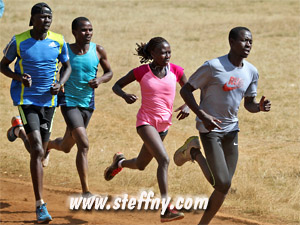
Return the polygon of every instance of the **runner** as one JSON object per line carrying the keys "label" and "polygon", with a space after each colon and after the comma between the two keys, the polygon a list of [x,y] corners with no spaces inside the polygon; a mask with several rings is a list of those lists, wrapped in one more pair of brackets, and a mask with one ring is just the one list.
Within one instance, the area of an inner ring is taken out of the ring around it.
{"label": "runner", "polygon": [[[13,117],[12,122],[12,127],[7,131],[7,136],[10,141],[14,141],[18,136],[22,139],[27,150],[30,154],[30,168],[36,203],[36,207],[37,223],[44,223],[53,220],[48,212],[42,196],[43,188],[43,172],[42,161],[49,139],[51,132],[53,119],[57,102],[57,94],[69,77],[71,70],[66,43],[62,35],[51,32],[49,29],[52,22],[52,9],[45,3],[38,3],[31,8],[30,26],[34,28],[17,35],[15,35],[4,50],[4,56],[1,61],[1,72],[6,76],[12,78],[11,89],[11,95],[14,105],[17,106],[21,117]],[[58,62],[60,61],[65,69],[60,76],[59,82],[56,76],[58,69]],[[14,72],[8,67],[17,57]]]}
{"label": "runner", "polygon": [[[64,92],[59,100],[61,107],[61,111],[64,117],[67,127],[63,137],[59,137],[51,141],[49,141],[47,154],[46,158],[43,162],[44,166],[48,166],[49,154],[50,149],[56,149],[64,152],[68,154],[76,143],[77,148],[76,165],[82,188],[83,196],[90,196],[88,184],[88,161],[87,156],[89,148],[89,144],[86,129],[95,108],[94,99],[94,89],[98,88],[100,84],[108,82],[112,78],[113,74],[105,51],[103,47],[92,42],[91,41],[93,34],[93,28],[91,23],[86,17],[78,17],[72,21],[72,32],[75,38],[75,43],[67,44],[70,57],[72,72],[69,79],[64,86]],[[104,72],[101,77],[96,77],[99,62]]]}
{"label": "runner", "polygon": [[[122,98],[129,104],[136,102],[137,96],[133,94],[126,93],[122,89],[129,84],[135,81],[139,82],[141,87],[142,101],[141,107],[138,112],[136,125],[137,131],[144,143],[137,158],[126,160],[123,154],[119,152],[114,155],[112,164],[105,171],[104,175],[106,180],[110,180],[124,168],[144,170],[154,157],[158,163],[157,178],[159,187],[162,198],[167,198],[168,194],[168,172],[169,158],[163,143],[171,124],[172,114],[176,88],[176,81],[183,87],[187,80],[182,68],[176,65],[169,63],[171,56],[171,49],[169,44],[164,38],[156,37],[150,40],[147,44],[141,43],[136,50],[137,54],[141,58],[140,62],[145,63],[150,62],[149,64],[145,64],[132,70],[126,75],[117,81],[113,87],[113,91]],[[178,219],[182,219],[184,215],[176,210],[168,208],[165,214],[161,216],[161,221],[166,222]],[[180,111],[177,117],[180,121],[189,115],[189,108],[184,104],[174,111]]]}
{"label": "runner", "polygon": [[[230,187],[237,163],[238,157],[238,134],[239,130],[237,113],[241,102],[244,97],[244,106],[249,112],[254,113],[262,111],[269,112],[271,107],[271,102],[263,96],[258,104],[255,99],[257,93],[258,71],[254,66],[245,60],[249,54],[252,47],[252,35],[249,29],[245,27],[235,27],[230,31],[229,35],[230,53],[220,57],[206,62],[190,77],[187,83],[182,88],[180,92],[182,97],[186,103],[197,116],[197,122],[196,126],[199,131],[206,158],[201,154],[198,137],[192,137],[187,140],[184,145],[175,152],[174,157],[175,164],[179,166],[183,165],[187,161],[193,160],[197,161],[205,176],[215,189],[210,197],[208,206],[201,219],[199,224],[208,224],[217,212],[223,203]],[[201,94],[200,105],[198,106],[192,92],[197,89],[201,89]]]}

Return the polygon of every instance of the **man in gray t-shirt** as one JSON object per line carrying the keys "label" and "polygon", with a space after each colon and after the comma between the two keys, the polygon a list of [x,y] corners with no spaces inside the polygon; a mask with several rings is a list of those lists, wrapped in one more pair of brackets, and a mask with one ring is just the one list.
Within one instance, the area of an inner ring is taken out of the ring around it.
{"label": "man in gray t-shirt", "polygon": [[[208,206],[203,215],[199,224],[208,224],[212,219],[222,205],[230,187],[232,178],[235,171],[238,158],[238,133],[239,131],[237,113],[242,100],[244,97],[244,106],[249,112],[254,113],[262,111],[269,112],[271,107],[271,102],[263,96],[258,104],[256,101],[258,76],[257,69],[251,64],[244,59],[249,55],[252,45],[252,35],[249,29],[245,27],[235,27],[230,31],[229,36],[230,52],[226,55],[220,57],[206,62],[189,78],[188,82],[182,88],[180,92],[183,99],[190,108],[197,116],[196,122],[196,126],[200,133],[200,137],[204,148],[205,158],[200,151],[200,145],[198,137],[194,136],[189,138],[182,147],[177,150],[174,155],[175,164],[179,166],[190,160],[196,160],[207,179],[215,189],[210,197]],[[197,89],[201,89],[200,105],[197,104],[192,92]]]}

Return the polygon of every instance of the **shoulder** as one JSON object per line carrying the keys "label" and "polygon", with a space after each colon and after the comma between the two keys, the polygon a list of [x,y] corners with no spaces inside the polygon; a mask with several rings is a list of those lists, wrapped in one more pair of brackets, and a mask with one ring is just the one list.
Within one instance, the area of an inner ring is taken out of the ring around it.
{"label": "shoulder", "polygon": [[19,43],[27,39],[31,38],[30,31],[31,30],[27,30],[27,31],[21,33],[14,36],[15,39],[17,43]]}
{"label": "shoulder", "polygon": [[57,33],[50,31],[48,31],[48,38],[52,40],[56,41],[62,45],[64,44],[64,38],[62,34]]}
{"label": "shoulder", "polygon": [[252,64],[249,62],[245,60],[243,61],[245,68],[246,68],[252,72],[257,73],[258,73],[258,71],[256,67]]}
{"label": "shoulder", "polygon": [[148,64],[143,64],[145,65],[142,65],[133,69],[133,73],[137,81],[140,81],[144,74],[145,74],[149,71],[149,67]]}
{"label": "shoulder", "polygon": [[174,74],[183,73],[184,69],[181,67],[177,65],[170,63],[169,66],[170,64],[170,69],[173,73],[174,71]]}
{"label": "shoulder", "polygon": [[174,75],[175,73],[175,75],[177,79],[177,81],[181,80],[182,77],[184,73],[184,69],[181,67],[177,65],[171,63],[169,64],[170,66],[170,70]]}

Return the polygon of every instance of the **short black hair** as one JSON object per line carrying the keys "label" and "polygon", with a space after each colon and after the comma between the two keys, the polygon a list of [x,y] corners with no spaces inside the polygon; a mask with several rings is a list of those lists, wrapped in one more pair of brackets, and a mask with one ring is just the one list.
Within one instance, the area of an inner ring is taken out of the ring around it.
{"label": "short black hair", "polygon": [[78,17],[74,19],[72,23],[72,30],[76,30],[78,27],[80,23],[80,22],[85,21],[91,22],[89,21],[90,20],[85,17]]}
{"label": "short black hair", "polygon": [[235,40],[238,38],[239,34],[240,31],[245,30],[251,32],[247,27],[242,27],[238,26],[240,27],[236,27],[232,29],[231,30],[229,33],[229,41],[231,38]]}

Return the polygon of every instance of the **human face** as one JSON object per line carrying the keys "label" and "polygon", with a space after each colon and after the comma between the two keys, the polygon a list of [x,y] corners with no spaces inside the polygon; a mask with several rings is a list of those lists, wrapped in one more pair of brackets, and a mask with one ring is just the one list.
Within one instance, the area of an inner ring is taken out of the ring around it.
{"label": "human face", "polygon": [[89,44],[92,38],[93,34],[93,29],[92,24],[88,21],[81,21],[78,26],[77,29],[72,31],[74,36],[76,40],[76,42],[85,44]]}
{"label": "human face", "polygon": [[153,62],[158,66],[167,66],[168,62],[169,63],[171,56],[171,49],[170,45],[166,42],[164,42],[159,45],[152,51],[151,50],[151,55],[153,59]]}
{"label": "human face", "polygon": [[230,40],[231,52],[236,55],[242,58],[247,58],[250,53],[252,46],[252,33],[247,30],[241,30],[236,40],[235,40],[231,38]]}
{"label": "human face", "polygon": [[[47,32],[49,29],[51,25],[52,21],[52,14],[50,13],[45,13],[41,14],[36,14],[31,17],[31,19],[33,26],[34,29],[37,30],[44,32]],[[43,7],[43,10],[47,12],[48,11],[46,7]]]}

